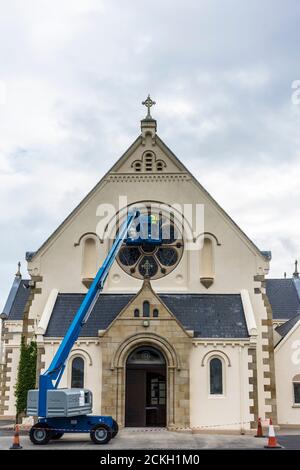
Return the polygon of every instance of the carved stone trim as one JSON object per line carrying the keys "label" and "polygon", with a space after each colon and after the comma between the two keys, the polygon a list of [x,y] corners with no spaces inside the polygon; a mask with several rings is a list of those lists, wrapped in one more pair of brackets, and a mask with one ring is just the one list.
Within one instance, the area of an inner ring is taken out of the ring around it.
{"label": "carved stone trim", "polygon": [[89,235],[94,237],[98,239],[101,244],[103,243],[103,239],[102,239],[94,232],[86,232],[82,234],[76,242],[74,242],[74,247],[75,247],[79,246],[83,238],[89,236]]}
{"label": "carved stone trim", "polygon": [[213,284],[214,280],[214,278],[212,277],[201,277],[200,280],[201,284],[207,289]]}
{"label": "carved stone trim", "polygon": [[252,376],[248,380],[250,386],[251,384],[253,389],[251,392],[249,389],[249,399],[254,403],[250,407],[250,414],[253,414],[253,421],[251,421],[250,426],[251,429],[256,429],[257,425],[258,417],[258,393],[257,370],[257,352],[255,348],[249,348],[248,352],[249,356],[248,367],[248,372],[252,371]]}
{"label": "carved stone trim", "polygon": [[85,287],[89,288],[91,285],[94,279],[95,278],[82,278],[82,283],[83,283]]}
{"label": "carved stone trim", "polygon": [[126,174],[108,175],[106,179],[109,182],[136,182],[134,183],[140,182],[155,181],[162,182],[166,182],[188,181],[191,179],[189,175],[180,173],[179,174],[175,173],[167,173],[163,172],[162,174],[148,174],[142,173]]}
{"label": "carved stone trim", "polygon": [[277,424],[278,421],[277,414],[276,385],[275,372],[274,341],[273,332],[273,320],[272,309],[268,298],[266,294],[264,293],[265,289],[265,275],[258,275],[254,276],[254,281],[259,282],[261,285],[258,293],[258,289],[254,292],[261,296],[267,313],[267,319],[261,319],[261,325],[267,328],[267,332],[263,332],[263,339],[268,339],[268,345],[262,345],[262,351],[268,353],[268,357],[264,357],[262,360],[263,365],[269,366],[269,371],[264,371],[263,375],[264,379],[269,379],[270,384],[264,384],[264,391],[270,392],[272,398],[265,398],[265,405],[271,407],[271,411],[266,413],[266,418],[272,417],[274,424]]}

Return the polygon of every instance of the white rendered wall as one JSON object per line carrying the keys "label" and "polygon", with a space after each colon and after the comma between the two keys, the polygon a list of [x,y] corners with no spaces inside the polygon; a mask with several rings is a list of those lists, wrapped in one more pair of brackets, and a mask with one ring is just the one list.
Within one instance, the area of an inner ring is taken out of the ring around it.
{"label": "white rendered wall", "polygon": [[[249,375],[248,370],[248,348],[237,345],[218,346],[200,344],[193,347],[191,354],[190,385],[191,428],[208,429],[219,429],[246,430],[250,428],[250,422],[253,416],[249,414],[249,388],[248,379]],[[218,357],[223,358],[224,390],[222,396],[214,395],[210,395],[209,366],[209,357]]]}
{"label": "white rendered wall", "polygon": [[[101,414],[101,399],[102,377],[102,362],[101,349],[97,340],[91,340],[90,338],[77,342],[70,353],[62,379],[59,385],[60,388],[71,388],[71,368],[72,360],[76,357],[83,357],[85,366],[84,369],[84,387],[90,390],[93,394],[93,414]],[[49,365],[54,355],[58,348],[59,343],[56,341],[51,343],[48,339],[45,343],[45,354],[42,359],[45,363],[45,370]]]}
{"label": "white rendered wall", "polygon": [[286,425],[300,425],[300,405],[294,405],[294,398],[292,381],[294,376],[300,373],[300,325],[298,321],[297,327],[289,337],[283,342],[278,345],[275,350],[275,361],[276,379],[278,418],[279,424]]}

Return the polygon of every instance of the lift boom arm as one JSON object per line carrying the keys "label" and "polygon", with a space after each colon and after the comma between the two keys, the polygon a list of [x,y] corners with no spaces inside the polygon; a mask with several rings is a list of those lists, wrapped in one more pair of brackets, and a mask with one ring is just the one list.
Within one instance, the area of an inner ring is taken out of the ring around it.
{"label": "lift boom arm", "polygon": [[121,227],[111,248],[105,260],[100,268],[74,318],[49,367],[44,373],[40,375],[39,382],[38,416],[42,417],[46,417],[47,397],[47,391],[58,387],[61,378],[65,368],[65,363],[70,352],[80,333],[82,326],[86,323],[103,288],[110,269],[118,253],[122,243],[126,237],[128,231],[131,226],[133,221],[138,214],[136,210],[132,210],[128,215],[126,220]]}

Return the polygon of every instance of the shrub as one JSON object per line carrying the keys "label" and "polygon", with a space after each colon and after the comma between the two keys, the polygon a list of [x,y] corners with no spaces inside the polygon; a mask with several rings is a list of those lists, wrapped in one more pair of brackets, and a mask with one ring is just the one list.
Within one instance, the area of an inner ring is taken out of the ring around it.
{"label": "shrub", "polygon": [[27,402],[27,394],[28,390],[35,388],[36,380],[37,347],[36,341],[31,341],[28,345],[25,341],[25,339],[22,335],[21,344],[20,357],[18,369],[17,380],[15,390],[16,403],[17,417],[22,413],[26,412]]}

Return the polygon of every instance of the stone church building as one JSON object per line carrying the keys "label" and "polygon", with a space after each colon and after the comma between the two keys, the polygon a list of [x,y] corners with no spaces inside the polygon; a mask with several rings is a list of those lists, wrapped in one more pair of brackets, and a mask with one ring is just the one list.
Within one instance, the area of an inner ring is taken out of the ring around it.
{"label": "stone church building", "polygon": [[[112,415],[121,426],[163,426],[169,429],[223,429],[245,431],[256,428],[258,417],[288,424],[300,424],[299,401],[300,365],[287,366],[291,337],[297,330],[300,313],[299,289],[297,271],[292,279],[266,280],[271,256],[270,252],[260,250],[232,220],[158,136],[157,123],[149,113],[141,122],[141,133],[119,160],[37,251],[26,253],[29,279],[23,279],[18,270],[3,311],[0,415],[15,416],[14,389],[18,367],[21,336],[38,341],[38,374],[47,368],[99,267],[106,257],[127,208],[137,207],[159,219],[169,230],[161,246],[122,247],[106,281],[105,287],[69,356],[60,387],[84,387],[93,391],[93,413]],[[197,225],[197,217],[187,217],[183,209],[185,205],[196,209],[202,216],[202,231]],[[115,207],[116,211],[101,224],[102,207]],[[277,362],[276,343],[280,346]],[[285,383],[281,383],[281,373]]]}

